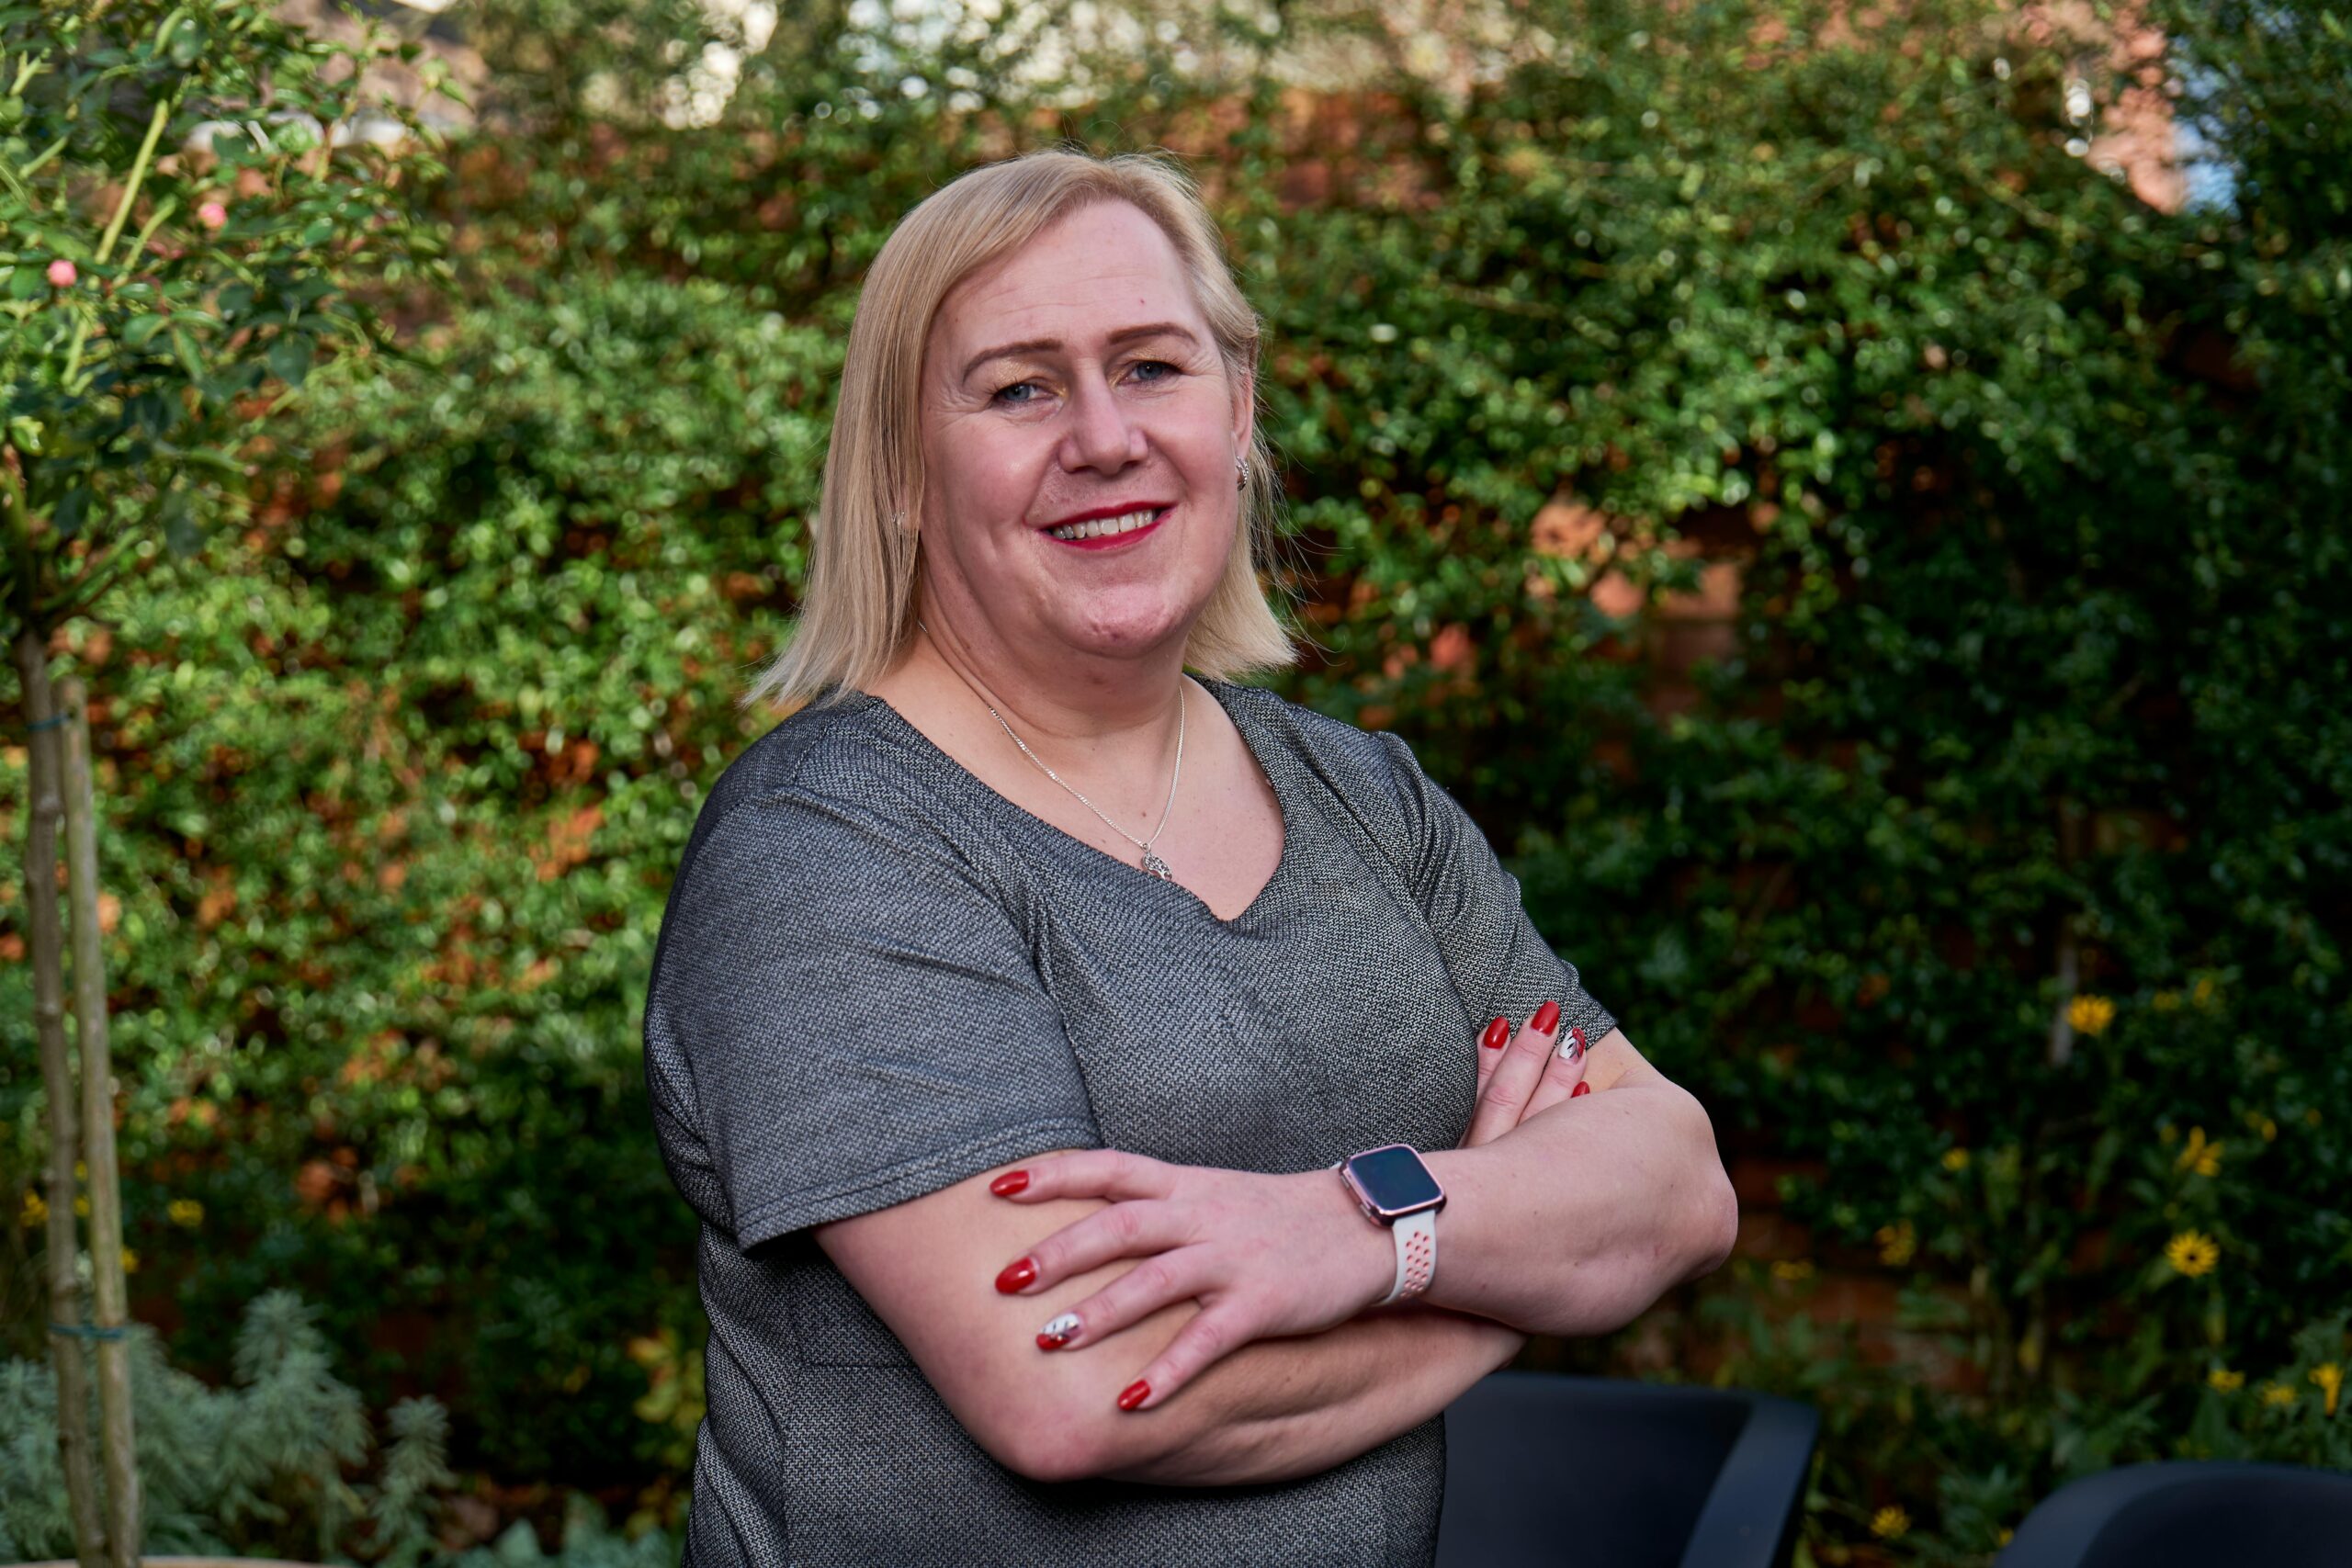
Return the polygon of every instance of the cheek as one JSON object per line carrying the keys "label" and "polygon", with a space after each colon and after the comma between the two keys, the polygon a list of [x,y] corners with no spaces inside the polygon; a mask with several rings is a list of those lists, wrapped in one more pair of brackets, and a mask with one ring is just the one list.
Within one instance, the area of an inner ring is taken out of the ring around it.
{"label": "cheek", "polygon": [[992,525],[1004,520],[1021,522],[1035,485],[1035,454],[1029,449],[1033,445],[1005,432],[951,427],[935,433],[926,444],[925,463],[931,480],[927,510],[935,517],[945,515],[957,524]]}

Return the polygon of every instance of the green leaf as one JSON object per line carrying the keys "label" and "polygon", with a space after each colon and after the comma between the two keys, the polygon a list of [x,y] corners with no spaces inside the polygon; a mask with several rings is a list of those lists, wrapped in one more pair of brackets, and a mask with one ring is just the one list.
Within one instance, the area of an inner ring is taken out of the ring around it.
{"label": "green leaf", "polygon": [[60,536],[70,539],[77,535],[88,511],[92,497],[87,486],[76,485],[68,490],[56,507],[52,518],[52,523]]}
{"label": "green leaf", "polygon": [[272,342],[266,357],[270,372],[289,386],[298,388],[301,386],[311,362],[313,348],[312,340],[306,335],[282,333]]}
{"label": "green leaf", "polygon": [[165,545],[174,558],[183,559],[192,558],[200,547],[201,539],[191,516],[188,494],[185,491],[175,490],[167,494],[162,505],[160,519]]}

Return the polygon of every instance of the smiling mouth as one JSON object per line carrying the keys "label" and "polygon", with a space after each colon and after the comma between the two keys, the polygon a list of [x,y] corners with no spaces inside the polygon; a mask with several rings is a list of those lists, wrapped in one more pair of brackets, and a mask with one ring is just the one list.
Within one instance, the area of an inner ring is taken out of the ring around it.
{"label": "smiling mouth", "polygon": [[1048,536],[1066,542],[1080,542],[1112,538],[1143,530],[1160,521],[1173,509],[1170,508],[1146,508],[1117,516],[1093,519],[1045,530]]}

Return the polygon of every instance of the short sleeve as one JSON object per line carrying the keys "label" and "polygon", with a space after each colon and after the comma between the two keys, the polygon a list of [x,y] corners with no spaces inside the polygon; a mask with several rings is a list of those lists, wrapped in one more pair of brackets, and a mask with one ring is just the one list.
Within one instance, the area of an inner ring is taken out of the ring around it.
{"label": "short sleeve", "polygon": [[1596,1043],[1616,1027],[1615,1018],[1585,990],[1577,967],[1554,953],[1525,914],[1518,881],[1500,863],[1482,831],[1449,793],[1427,776],[1408,745],[1392,733],[1377,733],[1390,759],[1402,815],[1400,867],[1438,941],[1454,987],[1474,1021],[1499,1015],[1517,1021],[1530,1017],[1546,998],[1558,1001],[1565,1024],[1582,1029],[1589,1043]]}
{"label": "short sleeve", "polygon": [[1055,1148],[1100,1145],[1096,1124],[1065,1028],[1010,912],[936,833],[878,810],[790,790],[741,801],[689,852],[666,911],[646,1007],[647,1070],[664,1159],[688,1202],[745,1247],[806,1227],[915,1199],[1007,1161]]}

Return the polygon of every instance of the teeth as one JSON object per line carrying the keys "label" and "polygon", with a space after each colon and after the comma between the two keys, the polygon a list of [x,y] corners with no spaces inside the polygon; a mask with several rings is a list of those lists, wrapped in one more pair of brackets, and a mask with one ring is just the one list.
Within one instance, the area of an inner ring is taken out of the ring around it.
{"label": "teeth", "polygon": [[1146,526],[1159,515],[1158,509],[1146,509],[1115,517],[1097,519],[1049,530],[1051,536],[1066,540],[1087,539],[1124,534]]}

